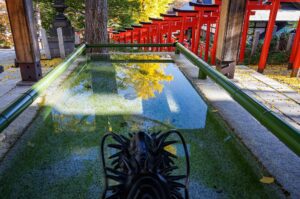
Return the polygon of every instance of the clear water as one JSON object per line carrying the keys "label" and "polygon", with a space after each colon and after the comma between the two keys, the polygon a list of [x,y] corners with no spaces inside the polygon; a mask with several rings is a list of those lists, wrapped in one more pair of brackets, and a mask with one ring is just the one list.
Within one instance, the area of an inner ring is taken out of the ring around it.
{"label": "clear water", "polygon": [[[103,177],[101,168],[99,147],[101,138],[106,131],[113,131],[125,135],[129,132],[143,130],[153,132],[160,130],[177,129],[182,132],[186,140],[191,158],[191,171],[190,194],[191,198],[277,198],[279,193],[278,188],[274,185],[260,184],[259,179],[266,174],[239,143],[218,116],[199,95],[174,63],[158,63],[167,58],[155,55],[112,55],[111,61],[91,61],[86,65],[79,66],[66,81],[45,99],[45,104],[35,120],[27,130],[16,151],[10,154],[11,158],[9,166],[0,172],[0,198],[99,198],[102,190]],[[184,160],[184,153],[181,144],[175,144],[170,149],[180,157],[179,161]]]}

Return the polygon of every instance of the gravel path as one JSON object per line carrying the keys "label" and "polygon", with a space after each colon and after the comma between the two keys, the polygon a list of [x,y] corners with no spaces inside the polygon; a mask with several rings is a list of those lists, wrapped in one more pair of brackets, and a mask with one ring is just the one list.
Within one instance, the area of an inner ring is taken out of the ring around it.
{"label": "gravel path", "polygon": [[1,65],[5,66],[14,64],[16,56],[15,53],[14,49],[0,49],[0,65]]}

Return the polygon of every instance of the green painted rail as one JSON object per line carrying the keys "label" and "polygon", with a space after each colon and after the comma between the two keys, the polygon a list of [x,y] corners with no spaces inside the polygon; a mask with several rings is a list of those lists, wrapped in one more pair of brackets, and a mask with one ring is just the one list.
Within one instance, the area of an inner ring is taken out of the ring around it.
{"label": "green painted rail", "polygon": [[122,44],[114,44],[111,43],[107,44],[87,44],[86,47],[89,48],[114,48],[131,47],[174,47],[175,45],[175,43],[163,43],[155,44],[151,43],[135,44],[126,43]]}
{"label": "green painted rail", "polygon": [[206,75],[210,77],[214,81],[227,91],[232,97],[236,101],[242,106],[250,113],[263,125],[267,128],[293,151],[300,157],[300,132],[275,114],[268,108],[262,105],[249,96],[230,80],[222,74],[213,68],[207,63],[198,57],[193,53],[186,48],[180,43],[175,44],[177,50],[178,50],[188,59],[194,64],[199,67],[199,78],[203,79],[206,78]]}
{"label": "green painted rail", "polygon": [[40,93],[46,89],[52,82],[64,72],[68,69],[68,68],[74,61],[77,58],[83,53],[87,45],[83,44],[76,51],[66,58],[64,62],[60,64],[48,74],[38,82],[32,86],[32,88],[25,93],[16,100],[10,105],[2,112],[0,114],[0,133],[13,121],[28,107],[32,104],[34,100],[38,97]]}

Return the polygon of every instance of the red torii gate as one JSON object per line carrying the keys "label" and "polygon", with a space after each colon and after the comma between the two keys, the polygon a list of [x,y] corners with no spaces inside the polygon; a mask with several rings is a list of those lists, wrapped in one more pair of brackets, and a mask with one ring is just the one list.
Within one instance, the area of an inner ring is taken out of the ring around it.
{"label": "red torii gate", "polygon": [[292,66],[292,70],[291,77],[296,77],[299,71],[300,65],[300,18],[297,26],[296,35],[294,40],[294,44],[292,49],[291,54],[289,61],[289,65]]}
{"label": "red torii gate", "polygon": [[180,30],[179,41],[180,43],[184,43],[185,41],[185,31],[189,29],[193,30],[192,31],[191,40],[194,41],[195,39],[195,31],[197,22],[198,12],[193,10],[185,10],[173,8],[175,9],[173,9],[176,13],[176,15],[182,17],[182,22],[181,26],[179,30]]}
{"label": "red torii gate", "polygon": [[[246,44],[248,29],[249,25],[250,15],[252,15],[256,13],[252,11],[254,10],[270,10],[269,20],[268,22],[264,43],[262,49],[260,58],[258,66],[258,72],[263,72],[265,68],[266,65],[269,52],[270,45],[274,28],[276,22],[276,18],[278,11],[280,7],[280,3],[289,2],[300,2],[300,0],[270,0],[266,1],[260,0],[248,0],[246,6],[246,10],[244,22],[242,35],[240,48],[239,61],[241,62],[244,60]],[[292,51],[292,53],[291,57],[293,57],[295,53],[295,52]]]}
{"label": "red torii gate", "polygon": [[130,37],[130,43],[134,43],[134,38],[133,29],[135,28],[131,27],[127,27],[123,28],[128,32],[126,33],[130,33],[125,35],[128,37]]}
{"label": "red torii gate", "polygon": [[131,26],[135,29],[133,29],[134,38],[136,38],[135,41],[136,39],[137,43],[142,43],[142,28],[143,26],[139,24],[134,24]]}
{"label": "red torii gate", "polygon": [[119,43],[120,42],[119,38],[119,34],[121,34],[117,31],[112,31],[112,35],[111,33],[112,36],[112,40]]}
{"label": "red torii gate", "polygon": [[153,38],[152,36],[154,33],[154,28],[152,22],[140,22],[141,25],[142,23],[142,25],[147,32],[147,34],[145,36],[148,38],[146,39],[148,43],[153,42]]}
{"label": "red torii gate", "polygon": [[270,14],[266,32],[264,43],[262,49],[258,66],[258,72],[262,73],[264,70],[266,65],[269,52],[270,45],[272,37],[273,31],[275,25],[277,13],[279,9],[280,5],[280,0],[273,0],[272,3],[272,8]]}
{"label": "red torii gate", "polygon": [[[186,10],[174,9],[178,18],[178,20],[174,15],[166,14],[162,14],[163,19],[153,18],[148,18],[153,21],[148,23],[149,27],[147,27],[147,37],[144,31],[139,31],[140,35],[137,40],[138,43],[148,41],[157,43],[172,42],[173,40],[173,33],[180,31],[178,41],[184,44],[184,39],[185,31],[192,27],[192,44],[191,50],[198,55],[199,49],[201,27],[206,24],[206,41],[204,46],[202,43],[200,50],[200,55],[201,57],[205,45],[205,60],[208,60],[210,45],[210,30],[211,24],[216,24],[215,38],[210,53],[211,63],[215,64],[216,51],[217,47],[217,41],[219,30],[219,24],[221,0],[217,0],[214,5],[208,4],[210,5],[190,2],[190,5],[193,6],[194,10]],[[263,46],[258,69],[259,72],[263,72],[266,64],[270,44],[277,14],[281,2],[300,2],[300,0],[270,0],[266,1],[260,0],[247,0],[245,17],[244,22],[241,40],[239,59],[241,62],[244,58],[245,48],[250,15],[255,14],[254,10],[269,10],[271,11],[267,28],[266,33],[265,41]],[[291,53],[290,66],[296,54],[297,45],[295,48],[296,42]],[[145,27],[147,22],[142,22]],[[133,27],[141,29],[143,27]],[[166,39],[162,36],[167,36],[167,39]]]}
{"label": "red torii gate", "polygon": [[[172,14],[161,14],[161,17],[163,17],[163,20],[167,22],[168,22],[167,29],[168,27],[167,38],[166,42],[168,43],[171,43],[177,40],[172,37],[173,32],[178,32],[176,31],[180,30],[182,22],[182,17]],[[168,50],[171,50],[171,47],[169,47]]]}
{"label": "red torii gate", "polygon": [[[215,4],[209,4],[209,5],[198,3],[190,2],[190,4],[193,8],[194,10],[198,12],[198,22],[196,28],[196,32],[195,41],[193,45],[192,49],[195,54],[198,54],[200,38],[201,34],[201,29],[204,24],[208,25],[207,26],[206,32],[205,57],[206,62],[208,59],[209,48],[210,42],[210,28],[212,23],[217,23],[218,14],[219,10],[219,5]],[[213,13],[217,13],[217,16],[213,16]],[[217,29],[216,32],[218,31]]]}
{"label": "red torii gate", "polygon": [[[155,42],[158,43],[164,43],[163,35],[168,33],[168,27],[169,23],[167,21],[163,21],[165,20],[161,18],[154,18],[150,17],[149,19],[153,22],[152,23],[156,28],[156,33],[154,34]],[[163,48],[157,48],[157,50],[161,50]]]}
{"label": "red torii gate", "polygon": [[267,5],[263,4],[263,1],[259,0],[258,1],[254,1],[248,0],[246,3],[246,11],[244,19],[242,34],[241,42],[240,47],[239,61],[242,62],[244,61],[246,45],[247,38],[249,25],[250,20],[250,16],[255,14],[255,11],[252,10],[269,10],[271,9],[271,5]]}

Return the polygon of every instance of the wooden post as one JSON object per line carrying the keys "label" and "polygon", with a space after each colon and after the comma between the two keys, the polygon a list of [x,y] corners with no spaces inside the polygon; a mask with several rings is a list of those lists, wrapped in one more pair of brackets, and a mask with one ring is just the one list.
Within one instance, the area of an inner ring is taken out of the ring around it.
{"label": "wooden post", "polygon": [[22,81],[27,82],[31,82],[38,81],[42,76],[40,61],[40,53],[38,44],[36,27],[34,22],[33,9],[33,5],[32,0],[6,0],[6,4],[10,23],[13,36],[16,55],[16,61],[15,63],[16,67],[20,67]]}
{"label": "wooden post", "polygon": [[295,57],[295,61],[294,61],[292,70],[291,77],[297,77],[299,72],[300,66],[300,44],[298,44],[298,47],[297,52]]}
{"label": "wooden post", "polygon": [[246,0],[223,0],[221,8],[219,29],[217,50],[216,59],[216,63],[217,69],[222,73],[229,78],[234,78],[235,66],[237,62],[238,55],[241,38],[241,34],[242,30],[246,7]]}
{"label": "wooden post", "polygon": [[258,30],[256,30],[254,35],[253,40],[251,52],[251,55],[252,57],[257,49],[257,47],[259,43],[260,31]]}
{"label": "wooden post", "polygon": [[44,52],[47,59],[51,59],[51,55],[48,41],[45,29],[43,27],[41,30],[41,36],[43,47]]}
{"label": "wooden post", "polygon": [[59,45],[60,57],[64,59],[65,57],[65,50],[63,36],[62,28],[57,28],[58,41]]}

